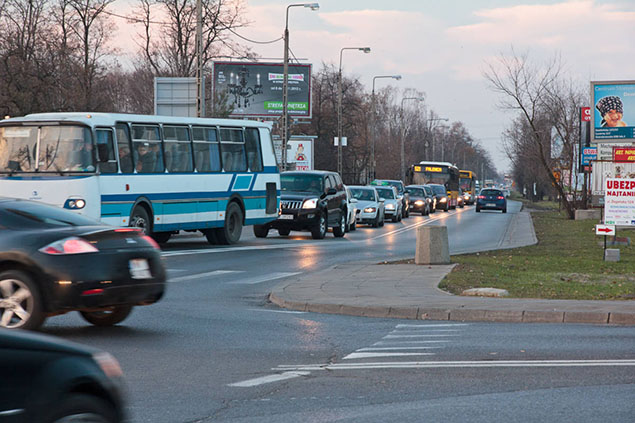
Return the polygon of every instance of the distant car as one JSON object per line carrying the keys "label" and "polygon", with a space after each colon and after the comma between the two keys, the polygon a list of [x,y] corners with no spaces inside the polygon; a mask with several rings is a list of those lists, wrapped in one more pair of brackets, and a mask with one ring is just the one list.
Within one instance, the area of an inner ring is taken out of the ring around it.
{"label": "distant car", "polygon": [[352,197],[357,200],[357,223],[370,225],[374,227],[379,227],[384,225],[384,202],[381,201],[375,187],[369,186],[349,186],[348,189],[350,190]]}
{"label": "distant car", "polygon": [[499,189],[489,188],[484,188],[477,197],[476,206],[476,213],[486,209],[493,210],[501,210],[503,214],[507,212],[507,202],[505,197],[503,191]]}
{"label": "distant car", "polygon": [[384,200],[385,218],[390,219],[394,222],[402,221],[402,203],[398,195],[397,189],[393,186],[376,186],[375,188],[380,198],[380,200]]}
{"label": "distant car", "polygon": [[347,201],[346,192],[339,174],[335,172],[314,170],[316,171],[289,171],[281,173],[281,209],[278,219],[268,224],[254,226],[254,232],[257,237],[266,237],[270,228],[277,229],[280,235],[287,236],[291,230],[298,231],[310,230],[313,239],[324,239],[329,226],[333,228],[333,236],[342,238],[346,233]]}
{"label": "distant car", "polygon": [[395,187],[397,190],[399,200],[402,202],[402,208],[401,206],[402,213],[401,217],[409,217],[409,195],[405,189],[404,183],[400,180],[380,179],[382,180],[374,180],[371,185],[381,186],[385,186],[387,185]]}
{"label": "distant car", "polygon": [[13,331],[0,328],[0,372],[1,376],[0,391],[0,422],[30,422],[61,423],[80,422],[121,423],[124,419],[121,379],[122,372],[118,362],[110,354],[49,336],[17,330]]}
{"label": "distant car", "polygon": [[436,199],[436,210],[443,210],[446,212],[448,212],[450,206],[449,203],[449,198],[447,194],[446,186],[439,184],[428,184],[428,186],[432,188],[434,194]]}
{"label": "distant car", "polygon": [[465,204],[465,200],[463,191],[460,188],[459,191],[457,199],[457,203],[458,207],[463,208],[464,208]]}
{"label": "distant car", "polygon": [[409,201],[410,205],[409,208],[411,212],[417,212],[424,216],[429,215],[431,211],[432,205],[432,196],[427,194],[425,188],[419,185],[410,185],[405,187],[405,188],[409,195]]}
{"label": "distant car", "polygon": [[346,231],[356,231],[357,206],[357,199],[354,198],[351,193],[349,187],[345,187],[347,200],[347,214]]}
{"label": "distant car", "polygon": [[64,209],[26,200],[0,198],[0,327],[12,329],[36,329],[43,323],[46,317],[78,310],[83,318],[94,325],[107,326],[119,323],[129,315],[134,306],[152,304],[161,299],[165,290],[166,275],[159,248],[155,241],[135,228],[118,228],[105,225]]}
{"label": "distant car", "polygon": [[433,188],[429,185],[424,185],[422,186],[425,192],[427,198],[430,204],[430,213],[435,213],[436,211],[437,203],[436,205],[437,200]]}

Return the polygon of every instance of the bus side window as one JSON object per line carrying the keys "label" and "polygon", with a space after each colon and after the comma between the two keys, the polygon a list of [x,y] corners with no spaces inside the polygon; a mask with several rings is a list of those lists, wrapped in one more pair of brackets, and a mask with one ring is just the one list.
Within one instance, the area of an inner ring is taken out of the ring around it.
{"label": "bus side window", "polygon": [[130,142],[129,129],[127,125],[119,122],[116,126],[116,134],[117,146],[120,168],[121,173],[132,173],[133,171],[132,157],[130,153]]}
{"label": "bus side window", "polygon": [[247,171],[247,165],[246,161],[244,137],[242,129],[235,129],[223,128],[220,130],[221,152],[223,163],[223,168],[225,171],[242,172]]}
{"label": "bus side window", "polygon": [[215,128],[197,127],[192,128],[195,165],[198,172],[217,172],[221,170],[219,142],[218,141],[217,132]]}
{"label": "bus side window", "polygon": [[180,127],[164,126],[164,145],[166,166],[169,172],[189,172],[193,171],[192,154],[188,127]]}
{"label": "bus side window", "polygon": [[117,173],[117,164],[114,153],[114,143],[112,130],[108,129],[97,129],[96,133],[97,137],[97,151],[100,170],[103,173]]}
{"label": "bus side window", "polygon": [[164,172],[163,155],[159,130],[159,126],[141,125],[132,125],[133,135],[133,153],[136,171],[140,173],[160,173]]}
{"label": "bus side window", "polygon": [[259,172],[263,171],[263,167],[261,151],[260,142],[259,132],[257,128],[245,128],[245,146],[247,154],[247,159],[250,171],[255,172]]}

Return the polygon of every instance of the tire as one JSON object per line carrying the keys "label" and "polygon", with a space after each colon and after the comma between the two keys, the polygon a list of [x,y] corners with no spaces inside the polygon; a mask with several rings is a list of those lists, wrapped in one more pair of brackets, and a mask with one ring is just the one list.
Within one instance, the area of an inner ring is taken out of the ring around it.
{"label": "tire", "polygon": [[355,215],[353,218],[353,222],[351,223],[349,227],[349,231],[355,231],[356,229],[356,218]]}
{"label": "tire", "polygon": [[61,403],[50,415],[46,422],[59,423],[71,423],[75,422],[98,423],[116,423],[118,420],[117,413],[113,406],[102,399],[92,395],[80,394],[71,394],[61,401]]}
{"label": "tire", "polygon": [[385,214],[382,214],[381,218],[379,220],[379,227],[383,227],[385,224]]}
{"label": "tire", "polygon": [[379,225],[380,221],[380,216],[379,212],[378,212],[375,219],[372,223],[371,225],[373,228],[377,228],[381,225]]}
{"label": "tire", "polygon": [[205,236],[209,244],[214,245],[215,245],[219,243],[216,235],[217,233],[217,228],[211,228],[213,229],[208,229],[202,230],[202,232]]}
{"label": "tire", "polygon": [[110,308],[110,310],[100,311],[79,311],[80,315],[88,322],[96,326],[104,327],[116,325],[125,319],[132,312],[133,306],[127,305],[122,306],[115,306]]}
{"label": "tire", "polygon": [[266,238],[268,234],[270,228],[266,225],[254,225],[253,228],[254,235],[258,238]]}
{"label": "tire", "polygon": [[152,223],[150,219],[149,215],[145,208],[141,206],[134,207],[134,209],[129,222],[129,226],[141,229],[146,235],[152,235]]}
{"label": "tire", "polygon": [[507,209],[505,207],[502,211],[502,213],[507,213]]}
{"label": "tire", "polygon": [[478,214],[480,211],[481,211],[479,207],[476,207],[475,210]]}
{"label": "tire", "polygon": [[238,242],[242,233],[243,215],[241,208],[236,202],[230,202],[226,211],[224,224],[223,227],[218,229],[216,236],[219,244],[226,245],[234,244]]}
{"label": "tire", "polygon": [[291,230],[288,228],[279,228],[278,231],[279,235],[283,236],[287,236],[289,235]]}
{"label": "tire", "polygon": [[321,213],[320,215],[320,219],[318,225],[317,225],[311,229],[311,234],[313,239],[322,239],[325,237],[327,230],[327,222],[325,214]]}
{"label": "tire", "polygon": [[341,213],[339,225],[333,228],[333,235],[337,238],[339,238],[344,237],[346,230],[346,221],[345,217],[343,213]]}
{"label": "tire", "polygon": [[400,217],[396,212],[395,215],[394,213],[391,219],[392,222],[398,222]]}
{"label": "tire", "polygon": [[46,317],[44,313],[41,295],[39,289],[31,277],[25,272],[18,270],[5,270],[0,273],[0,300],[12,308],[0,306],[0,327],[11,329],[15,329],[36,330],[42,325]]}
{"label": "tire", "polygon": [[151,237],[158,243],[160,244],[167,243],[171,237],[172,233],[170,232],[159,232],[157,233],[152,233]]}

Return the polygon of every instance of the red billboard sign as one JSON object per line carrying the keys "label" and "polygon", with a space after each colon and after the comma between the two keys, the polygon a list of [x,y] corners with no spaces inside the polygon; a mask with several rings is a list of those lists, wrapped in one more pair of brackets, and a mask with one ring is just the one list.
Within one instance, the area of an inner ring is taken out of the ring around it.
{"label": "red billboard sign", "polygon": [[584,122],[590,122],[591,120],[591,108],[589,107],[582,107],[581,110],[581,121]]}
{"label": "red billboard sign", "polygon": [[620,162],[635,163],[635,147],[613,147],[613,162]]}

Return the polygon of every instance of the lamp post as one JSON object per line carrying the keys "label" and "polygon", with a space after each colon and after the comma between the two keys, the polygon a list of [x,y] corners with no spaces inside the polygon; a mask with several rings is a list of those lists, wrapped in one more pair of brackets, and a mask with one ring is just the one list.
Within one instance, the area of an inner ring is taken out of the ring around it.
{"label": "lamp post", "polygon": [[344,50],[357,50],[362,51],[365,53],[370,53],[371,50],[370,47],[345,47],[340,50],[339,72],[338,75],[338,113],[337,128],[338,150],[338,165],[337,169],[340,176],[344,176],[342,174],[342,132],[342,58]]}
{"label": "lamp post", "polygon": [[[432,124],[430,124],[429,128],[429,132],[431,135],[431,146],[432,154],[430,158],[430,160],[434,160],[434,155],[435,157],[434,150],[434,140],[432,132],[433,126],[432,128]],[[446,118],[436,118],[430,117],[427,121],[431,123],[437,121],[446,121],[446,122],[450,119]],[[430,112],[431,116],[433,115],[432,111],[431,113]]]}
{"label": "lamp post", "polygon": [[287,146],[289,129],[288,128],[288,72],[289,50],[289,38],[288,23],[289,9],[292,7],[302,7],[309,8],[314,11],[319,9],[319,3],[301,3],[299,4],[292,4],[287,6],[286,11],[284,38],[283,88],[282,99],[283,106],[282,117],[282,149],[281,154],[283,171],[287,169]]}
{"label": "lamp post", "polygon": [[405,139],[406,131],[404,119],[404,101],[409,100],[422,101],[426,100],[422,97],[406,97],[401,99],[401,129],[400,152],[400,170],[401,180],[404,181],[405,179]]}
{"label": "lamp post", "polygon": [[376,79],[387,78],[391,78],[399,81],[402,77],[401,75],[380,75],[373,77],[372,91],[371,102],[371,128],[370,157],[370,162],[368,180],[367,182],[370,182],[375,179],[375,169],[376,165],[375,160],[375,145],[376,141],[375,136],[376,114],[375,105],[375,85]]}

